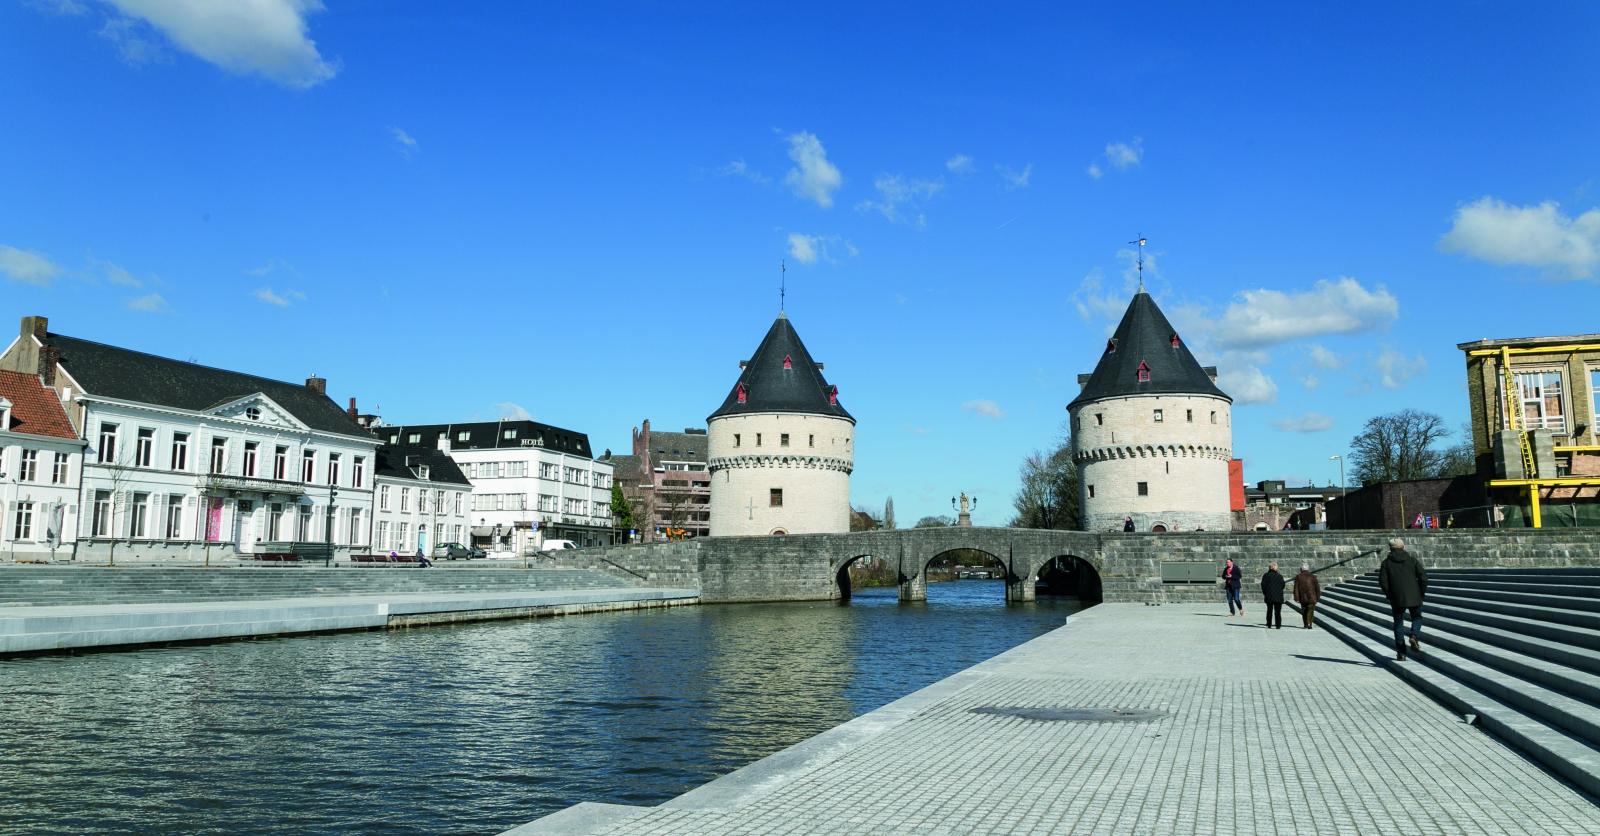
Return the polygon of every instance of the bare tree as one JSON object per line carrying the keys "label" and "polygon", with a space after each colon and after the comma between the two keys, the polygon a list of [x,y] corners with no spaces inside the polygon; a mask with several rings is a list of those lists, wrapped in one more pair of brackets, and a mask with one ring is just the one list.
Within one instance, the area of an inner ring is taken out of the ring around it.
{"label": "bare tree", "polygon": [[1077,530],[1080,516],[1077,471],[1072,458],[1070,437],[1051,450],[1033,452],[1026,457],[1020,468],[1021,485],[1014,501],[1016,514],[1011,523],[1012,527]]}
{"label": "bare tree", "polygon": [[659,501],[664,504],[666,511],[664,515],[667,524],[670,529],[683,529],[688,519],[693,500],[694,494],[684,491],[658,492]]}
{"label": "bare tree", "polygon": [[888,530],[892,530],[896,528],[893,500],[891,496],[886,499],[882,522],[882,527]]}
{"label": "bare tree", "polygon": [[863,506],[852,506],[849,524],[849,530],[853,532],[875,530],[884,527],[882,522]]}
{"label": "bare tree", "polygon": [[1351,441],[1350,463],[1354,477],[1366,484],[1438,477],[1445,471],[1447,456],[1436,446],[1449,435],[1443,419],[1438,415],[1411,409],[1369,418],[1362,430]]}
{"label": "bare tree", "polygon": [[924,516],[915,524],[914,528],[946,527],[955,525],[955,519],[947,515]]}

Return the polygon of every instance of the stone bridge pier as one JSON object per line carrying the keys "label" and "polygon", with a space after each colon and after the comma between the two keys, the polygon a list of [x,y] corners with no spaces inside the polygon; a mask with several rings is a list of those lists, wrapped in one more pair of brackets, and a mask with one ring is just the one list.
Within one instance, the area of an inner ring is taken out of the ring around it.
{"label": "stone bridge pier", "polygon": [[1093,534],[1001,528],[965,528],[949,527],[853,533],[849,535],[832,535],[815,545],[829,550],[828,558],[834,599],[850,596],[848,568],[860,560],[874,560],[888,565],[895,572],[901,601],[926,601],[928,566],[936,559],[957,550],[970,550],[988,556],[1005,569],[1007,602],[1034,601],[1041,567],[1059,558],[1080,560],[1099,574],[1099,542]]}

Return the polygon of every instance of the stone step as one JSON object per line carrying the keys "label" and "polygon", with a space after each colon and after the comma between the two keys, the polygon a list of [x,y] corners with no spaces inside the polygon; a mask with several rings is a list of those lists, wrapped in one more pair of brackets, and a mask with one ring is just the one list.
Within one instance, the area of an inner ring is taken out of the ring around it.
{"label": "stone step", "polygon": [[[1472,661],[1540,685],[1591,705],[1600,706],[1600,674],[1564,664],[1498,644],[1492,635],[1483,639],[1472,637],[1471,625],[1424,612],[1423,651],[1440,648]],[[1330,597],[1330,603],[1358,616],[1380,631],[1392,637],[1392,618],[1389,611],[1370,602],[1343,598],[1336,595]],[[1600,654],[1590,653],[1590,662],[1600,660]],[[1469,628],[1465,633],[1459,629],[1463,626]]]}
{"label": "stone step", "polygon": [[[1446,605],[1465,610],[1473,610],[1548,624],[1582,628],[1591,632],[1600,631],[1600,613],[1589,613],[1563,607],[1538,606],[1479,598],[1472,598],[1454,595],[1441,591],[1435,595],[1431,590],[1425,602],[1429,608]],[[1361,579],[1342,585],[1354,592],[1358,592],[1384,600],[1379,584]]]}
{"label": "stone step", "polygon": [[1600,612],[1600,587],[1594,595],[1558,592],[1543,593],[1481,585],[1466,585],[1453,582],[1433,582],[1430,578],[1429,597],[1439,596],[1500,601],[1587,612]]}
{"label": "stone step", "polygon": [[1541,578],[1529,581],[1517,580],[1461,579],[1441,579],[1430,575],[1430,590],[1436,586],[1454,589],[1495,589],[1513,592],[1560,595],[1584,598],[1600,598],[1600,585],[1572,584],[1561,582],[1547,582]]}
{"label": "stone step", "polygon": [[1319,604],[1318,615],[1323,626],[1376,664],[1386,668],[1426,694],[1457,713],[1475,715],[1484,728],[1530,756],[1533,760],[1592,795],[1600,795],[1600,751],[1585,741],[1551,726],[1429,665],[1395,661],[1391,637],[1363,627],[1358,617],[1335,606],[1325,609]]}

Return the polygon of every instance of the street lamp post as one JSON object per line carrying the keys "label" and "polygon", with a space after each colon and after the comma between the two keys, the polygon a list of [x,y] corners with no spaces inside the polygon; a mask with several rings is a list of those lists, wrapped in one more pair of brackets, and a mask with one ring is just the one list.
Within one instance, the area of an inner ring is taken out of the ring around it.
{"label": "street lamp post", "polygon": [[1341,491],[1341,529],[1348,530],[1347,486],[1345,477],[1343,456],[1338,453],[1329,457],[1329,461],[1336,460],[1339,462],[1340,481]]}

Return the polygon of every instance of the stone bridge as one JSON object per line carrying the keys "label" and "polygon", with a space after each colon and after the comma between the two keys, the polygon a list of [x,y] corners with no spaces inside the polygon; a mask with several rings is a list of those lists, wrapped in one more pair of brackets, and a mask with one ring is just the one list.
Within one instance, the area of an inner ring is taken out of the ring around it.
{"label": "stone bridge", "polygon": [[[1168,601],[1221,600],[1215,581],[1171,583],[1173,564],[1219,564],[1231,556],[1246,570],[1248,598],[1252,581],[1275,560],[1287,576],[1305,562],[1317,569],[1383,546],[1391,536],[1403,536],[1426,566],[1459,568],[1487,566],[1521,567],[1600,566],[1600,529],[1493,529],[1441,531],[1373,531],[1130,534],[977,527],[943,527],[835,534],[770,537],[718,537],[670,543],[592,548],[543,558],[560,564],[605,569],[650,584],[699,588],[704,602],[841,599],[849,596],[848,566],[869,558],[892,566],[903,601],[925,600],[928,564],[942,555],[967,548],[990,556],[1006,570],[1007,601],[1033,601],[1041,569],[1052,566],[1071,574],[1081,597],[1118,601]],[[1324,584],[1375,569],[1382,552],[1324,572]]]}

